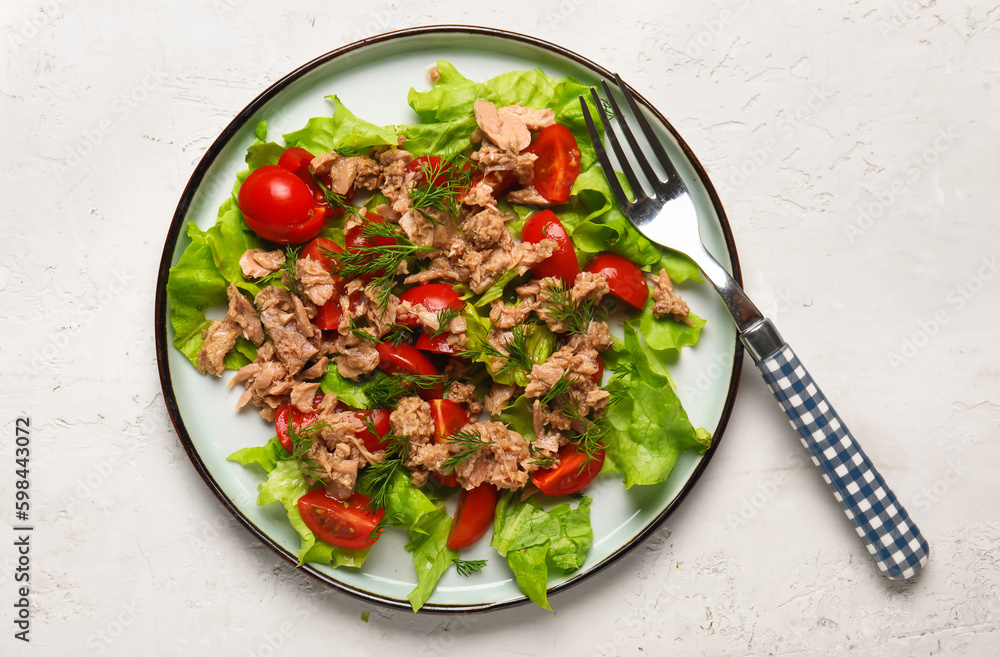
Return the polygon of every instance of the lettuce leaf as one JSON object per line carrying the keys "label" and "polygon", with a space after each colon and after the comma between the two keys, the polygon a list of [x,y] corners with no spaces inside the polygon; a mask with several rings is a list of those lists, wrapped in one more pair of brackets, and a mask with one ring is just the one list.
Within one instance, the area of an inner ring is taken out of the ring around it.
{"label": "lettuce leaf", "polygon": [[191,242],[182,254],[176,266],[170,269],[166,288],[170,302],[170,319],[174,332],[173,344],[197,367],[198,354],[204,341],[202,333],[210,324],[204,313],[210,307],[226,304],[227,300],[226,290],[228,283],[219,271],[205,233],[192,222],[187,225],[186,231]]}
{"label": "lettuce leaf", "polygon": [[398,142],[398,133],[390,127],[380,127],[372,123],[360,119],[346,108],[336,95],[326,96],[333,106],[332,116],[311,118],[304,128],[283,135],[287,147],[299,147],[315,155],[335,151],[367,153],[371,148],[381,146],[395,146]]}
{"label": "lettuce leaf", "polygon": [[426,516],[416,525],[408,529],[412,540],[404,547],[412,553],[413,562],[417,572],[418,584],[407,596],[415,613],[420,610],[432,594],[440,578],[458,557],[460,552],[446,546],[451,527],[452,520],[442,508],[432,515]]}
{"label": "lettuce leaf", "polygon": [[688,448],[701,453],[711,444],[706,431],[696,432],[674,391],[670,377],[654,368],[639,337],[631,323],[625,323],[625,341],[618,344],[608,360],[618,368],[615,375],[606,387],[615,403],[609,404],[606,416],[611,428],[605,438],[606,458],[602,471],[616,472],[623,475],[626,489],[636,485],[649,485],[663,482],[668,478],[680,453]]}
{"label": "lettuce leaf", "polygon": [[583,497],[574,509],[568,504],[561,504],[546,512],[532,499],[521,501],[519,491],[510,491],[501,496],[497,506],[491,543],[507,561],[523,593],[539,606],[551,610],[547,597],[547,584],[550,567],[572,572],[582,566],[593,540],[593,533],[590,521],[590,498]]}

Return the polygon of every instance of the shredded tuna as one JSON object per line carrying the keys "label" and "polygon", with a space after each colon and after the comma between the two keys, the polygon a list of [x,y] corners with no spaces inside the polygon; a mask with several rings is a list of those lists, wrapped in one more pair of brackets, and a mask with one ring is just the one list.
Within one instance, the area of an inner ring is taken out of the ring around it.
{"label": "shredded tuna", "polygon": [[470,418],[476,418],[483,409],[483,402],[476,395],[474,385],[457,381],[452,381],[444,398],[453,400],[463,405]]}
{"label": "shredded tuna", "polygon": [[302,286],[302,293],[315,305],[322,306],[332,297],[335,291],[335,282],[329,272],[323,267],[322,263],[311,258],[299,258],[296,262],[296,271],[298,279]]}
{"label": "shredded tuna", "polygon": [[661,269],[657,276],[652,277],[657,286],[652,290],[652,295],[655,302],[652,310],[655,317],[660,318],[667,316],[682,322],[689,326],[693,325],[689,316],[690,312],[688,305],[680,296],[674,293],[672,282],[665,269]]}
{"label": "shredded tuna", "polygon": [[541,206],[549,206],[553,203],[541,195],[533,185],[529,185],[521,189],[512,191],[507,194],[506,198],[509,202],[517,204],[529,204]]}
{"label": "shredded tuna", "polygon": [[493,382],[489,393],[485,400],[485,409],[493,416],[500,414],[507,405],[517,389],[517,386],[511,385],[501,384]]}
{"label": "shredded tuna", "polygon": [[204,342],[198,354],[198,370],[202,373],[210,373],[220,377],[225,368],[224,359],[227,353],[235,346],[236,340],[240,333],[240,329],[235,325],[227,321],[215,321],[203,332]]}
{"label": "shredded tuna", "polygon": [[310,383],[300,382],[294,384],[290,393],[290,403],[303,413],[313,413],[313,400],[319,388],[319,383]]}
{"label": "shredded tuna", "polygon": [[518,490],[527,483],[530,472],[538,468],[533,462],[528,443],[521,435],[500,422],[466,424],[465,430],[479,433],[480,439],[487,443],[455,468],[455,473],[460,484],[468,490],[487,482],[501,489]]}
{"label": "shredded tuna", "polygon": [[260,311],[261,320],[273,344],[278,358],[292,375],[299,372],[306,363],[318,354],[318,339],[321,332],[310,323],[304,323],[294,314],[297,307],[293,300],[293,295],[285,289],[275,286],[268,286],[258,294],[256,301]]}
{"label": "shredded tuna", "polygon": [[537,159],[537,155],[530,153],[514,153],[510,151],[501,149],[493,143],[485,142],[479,150],[471,154],[470,159],[478,163],[483,167],[485,174],[513,172],[519,183],[526,184],[532,180],[534,175],[534,164]]}
{"label": "shredded tuna", "polygon": [[225,321],[240,328],[242,336],[257,346],[261,345],[265,338],[262,325],[255,309],[234,284],[230,284],[226,291],[229,301],[229,307]]}
{"label": "shredded tuna", "polygon": [[265,251],[262,249],[248,249],[241,257],[239,262],[244,277],[249,278],[260,278],[276,271],[284,264],[286,258],[285,253],[279,250],[271,251]]}
{"label": "shredded tuna", "polygon": [[298,376],[302,381],[307,381],[319,378],[327,373],[329,360],[326,356],[321,356],[316,362],[307,369],[300,372]]}
{"label": "shredded tuna", "polygon": [[530,398],[541,398],[565,375],[571,384],[566,395],[576,405],[580,416],[585,417],[592,411],[602,412],[606,408],[609,394],[592,380],[599,370],[599,351],[610,348],[612,344],[607,324],[602,322],[590,322],[586,334],[574,334],[567,344],[554,353],[544,363],[534,365],[529,375],[529,382],[524,394]]}
{"label": "shredded tuna", "polygon": [[380,187],[382,192],[390,202],[393,210],[403,214],[410,206],[410,201],[405,179],[407,166],[414,159],[413,155],[405,151],[397,149],[391,149],[379,155],[379,162],[382,167],[382,174],[380,180]]}
{"label": "shredded tuna", "polygon": [[529,146],[531,142],[531,136],[528,125],[529,121],[539,129],[548,119],[544,116],[550,116],[554,124],[554,113],[550,110],[536,110],[530,110],[519,105],[497,108],[493,103],[482,100],[476,100],[474,106],[475,117],[479,127],[491,141],[499,147],[517,154]]}
{"label": "shredded tuna", "polygon": [[337,365],[339,374],[344,377],[355,380],[361,375],[369,373],[375,369],[379,362],[379,356],[375,347],[365,342],[351,348],[346,347],[333,358]]}
{"label": "shredded tuna", "polygon": [[509,234],[506,228],[506,217],[497,210],[492,208],[487,208],[466,218],[462,226],[464,233],[468,236],[475,247],[482,249],[492,246],[502,241],[505,237],[509,239]]}

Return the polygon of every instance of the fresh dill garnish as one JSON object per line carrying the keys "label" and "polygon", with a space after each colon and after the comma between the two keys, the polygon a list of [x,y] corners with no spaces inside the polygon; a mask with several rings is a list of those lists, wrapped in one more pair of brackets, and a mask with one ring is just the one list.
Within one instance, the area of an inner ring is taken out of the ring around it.
{"label": "fresh dill garnish", "polygon": [[559,396],[567,393],[572,385],[578,381],[578,377],[570,378],[570,370],[565,370],[560,377],[541,398],[541,404],[545,405],[549,404]]}
{"label": "fresh dill garnish", "polygon": [[334,192],[324,185],[322,181],[312,172],[311,174],[316,184],[322,192],[325,200],[330,207],[335,210],[342,210],[359,217],[361,216],[358,208],[352,205],[346,196]]}
{"label": "fresh dill garnish", "polygon": [[453,562],[459,575],[467,577],[474,573],[480,573],[487,563],[487,560],[462,560],[456,557]]}
{"label": "fresh dill garnish", "polygon": [[[379,538],[384,529],[389,525],[390,519],[390,513],[383,513],[367,537],[367,542],[373,542]],[[367,506],[365,511],[368,511]],[[376,511],[371,513],[378,513]]]}
{"label": "fresh dill garnish", "polygon": [[544,469],[548,469],[555,465],[558,459],[556,455],[552,454],[548,455],[543,455],[533,451],[532,455],[534,463],[538,465],[539,468]]}
{"label": "fresh dill garnish", "polygon": [[557,279],[553,280],[549,279],[543,284],[541,294],[546,307],[544,311],[550,318],[566,326],[568,331],[572,333],[586,333],[590,323],[594,317],[596,306],[592,297],[588,296],[582,299],[578,303],[574,303],[572,289],[566,287],[562,281]]}
{"label": "fresh dill garnish", "polygon": [[286,434],[292,447],[291,454],[292,458],[299,461],[302,472],[317,480],[327,472],[316,459],[307,456],[315,443],[319,432],[328,425],[323,422],[319,422],[303,425],[296,421],[294,417],[290,417],[286,430]]}
{"label": "fresh dill garnish", "polygon": [[403,456],[397,455],[387,456],[382,460],[371,464],[364,470],[364,485],[366,494],[370,497],[370,501],[366,508],[367,513],[376,513],[388,505],[393,484],[397,474],[406,471]]}
{"label": "fresh dill garnish", "polygon": [[417,390],[425,390],[432,389],[438,386],[443,386],[444,380],[444,375],[425,375],[405,373],[397,373],[377,379],[372,383],[367,392],[373,408],[393,408],[401,398],[415,394]]}
{"label": "fresh dill garnish", "polygon": [[529,351],[527,342],[528,336],[527,330],[528,326],[524,324],[520,324],[512,328],[510,337],[504,345],[506,353],[486,340],[481,340],[477,346],[468,345],[456,355],[476,361],[484,357],[503,359],[504,363],[494,374],[519,369],[529,373],[535,363]]}
{"label": "fresh dill garnish", "polygon": [[453,473],[456,468],[467,460],[474,454],[484,447],[491,443],[483,439],[480,433],[474,430],[462,430],[445,437],[445,441],[451,444],[459,445],[460,450],[443,461],[441,465],[441,471],[447,474]]}
{"label": "fresh dill garnish", "polygon": [[437,313],[438,328],[432,332],[431,337],[434,338],[448,331],[449,329],[450,322],[462,313],[449,305],[444,308]]}
{"label": "fresh dill garnish", "polygon": [[[392,224],[365,220],[362,229],[362,235],[369,245],[355,249],[347,249],[343,254],[337,254],[337,260],[340,266],[340,275],[346,279],[371,276],[370,286],[375,286],[376,290],[375,300],[378,307],[383,313],[388,305],[397,270],[402,261],[422,251],[434,251],[434,247],[417,245],[409,239]],[[395,241],[391,243],[384,243],[390,239]]]}
{"label": "fresh dill garnish", "polygon": [[609,432],[611,427],[606,415],[601,415],[591,420],[580,413],[576,399],[570,394],[569,398],[559,409],[567,418],[582,425],[584,430],[578,432],[566,434],[567,439],[578,447],[580,451],[586,455],[589,461],[597,458],[598,452],[604,448],[603,440]]}
{"label": "fresh dill garnish", "polygon": [[382,337],[382,341],[391,343],[394,347],[398,347],[402,342],[407,341],[413,337],[413,328],[406,324],[397,322],[387,327],[386,333]]}
{"label": "fresh dill garnish", "polygon": [[366,327],[360,327],[357,323],[355,318],[349,318],[349,332],[362,342],[372,345],[376,345],[381,342],[379,338],[373,334],[370,330],[366,330]]}
{"label": "fresh dill garnish", "polygon": [[275,286],[286,289],[295,294],[298,294],[297,262],[301,248],[296,247],[286,246],[285,251],[285,259],[278,269],[258,279],[256,282],[260,287]]}
{"label": "fresh dill garnish", "polygon": [[458,161],[439,159],[419,162],[421,177],[415,181],[409,192],[411,207],[433,223],[440,224],[440,220],[432,215],[428,210],[434,210],[445,213],[452,218],[458,218],[462,199],[470,186],[474,168],[465,165],[459,166]]}

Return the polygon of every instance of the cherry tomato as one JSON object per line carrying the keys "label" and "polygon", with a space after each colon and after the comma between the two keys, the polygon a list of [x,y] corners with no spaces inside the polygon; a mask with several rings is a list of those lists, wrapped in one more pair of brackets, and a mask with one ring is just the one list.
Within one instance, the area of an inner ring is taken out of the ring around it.
{"label": "cherry tomato", "polygon": [[528,218],[524,225],[522,232],[522,242],[537,243],[545,239],[550,239],[556,242],[557,246],[552,256],[538,263],[531,268],[532,273],[538,278],[553,277],[559,277],[566,286],[572,286],[580,269],[575,250],[569,236],[561,222],[551,210],[543,210]]}
{"label": "cherry tomato", "polygon": [[[347,250],[351,252],[360,252],[374,245],[384,246],[397,244],[396,238],[384,237],[375,237],[370,239],[363,234],[364,223],[354,226],[345,232],[345,242]],[[373,213],[366,213],[365,217],[368,221],[379,224],[384,222],[382,217]]]}
{"label": "cherry tomato", "polygon": [[293,147],[285,150],[279,159],[277,165],[293,173],[307,184],[310,188],[319,191],[311,172],[310,167],[311,162],[314,156],[303,148]]}
{"label": "cherry tomato", "polygon": [[573,444],[565,444],[559,451],[560,464],[552,468],[537,471],[531,475],[532,482],[546,495],[552,496],[569,495],[580,491],[595,478],[602,468],[605,458],[605,450],[601,449],[596,453],[595,458],[590,459]]}
{"label": "cherry tomato", "polygon": [[298,507],[304,523],[318,538],[334,546],[349,549],[361,549],[369,547],[378,539],[380,534],[370,538],[372,532],[385,513],[381,508],[376,514],[367,513],[366,508],[371,502],[370,498],[360,493],[354,493],[345,501],[338,500],[328,495],[324,489],[316,489],[302,496],[298,501]]}
{"label": "cherry tomato", "polygon": [[[405,373],[410,374],[436,376],[440,374],[437,369],[426,356],[414,347],[405,343],[394,346],[390,343],[381,343],[376,347],[380,360],[378,367],[389,374]],[[418,394],[423,398],[428,400],[441,398],[443,391],[442,385],[438,384],[432,388],[420,389]]]}
{"label": "cherry tomato", "polygon": [[442,159],[437,156],[422,156],[416,158],[410,162],[406,169],[407,173],[414,173],[413,179],[415,184],[420,184],[425,182],[429,175],[431,179],[429,185],[440,187],[446,184],[448,180],[450,166],[446,163],[442,164]]}
{"label": "cherry tomato", "polygon": [[[282,445],[289,453],[293,453],[293,448],[291,440],[287,433],[289,425],[293,423],[299,430],[314,423],[317,419],[315,414],[311,413],[304,413],[291,404],[285,404],[280,407],[276,413],[275,420],[275,427],[278,439]],[[313,397],[313,407],[316,408],[320,401],[323,399],[324,395],[318,394]]]}
{"label": "cherry tomato", "polygon": [[[365,426],[354,434],[362,440],[366,448],[373,453],[385,449],[387,444],[383,439],[391,431],[390,411],[386,409],[358,410],[351,410],[345,405],[344,410],[351,412]],[[368,427],[369,418],[375,430],[374,434]]]}
{"label": "cherry tomato", "polygon": [[575,138],[568,128],[557,123],[542,129],[526,152],[532,153],[538,156],[534,164],[534,175],[532,183],[541,196],[553,202],[564,202],[569,199],[573,186],[581,170],[581,154]]}
{"label": "cherry tomato", "polygon": [[639,310],[645,307],[649,292],[646,279],[639,267],[624,257],[613,253],[601,253],[589,261],[583,271],[604,274],[610,288],[611,294]]}
{"label": "cherry tomato", "polygon": [[484,483],[471,490],[462,490],[459,495],[458,505],[447,543],[447,547],[453,549],[462,549],[475,543],[483,537],[488,529],[493,523],[495,510],[499,497],[499,491],[489,483]]}
{"label": "cherry tomato", "polygon": [[446,437],[460,431],[469,421],[468,415],[459,402],[451,399],[433,399],[428,402],[431,408],[431,414],[435,424],[434,441],[444,445]]}
{"label": "cherry tomato", "polygon": [[436,471],[432,472],[432,477],[440,484],[446,487],[453,488],[459,486],[457,475],[453,472],[446,475]]}
{"label": "cherry tomato", "polygon": [[424,306],[428,311],[436,313],[448,307],[460,312],[464,309],[465,303],[451,285],[443,283],[427,283],[418,285],[403,292],[399,297],[401,301],[408,301],[412,304],[418,303]]}
{"label": "cherry tomato", "polygon": [[325,217],[325,207],[317,205],[307,185],[293,173],[277,165],[267,165],[254,170],[244,181],[238,193],[238,205],[249,227],[264,239],[283,244],[293,244],[305,242],[313,238],[322,229]]}
{"label": "cherry tomato", "polygon": [[321,263],[326,271],[336,275],[339,266],[334,254],[338,254],[343,253],[344,249],[338,244],[330,239],[316,237],[302,250],[301,258],[310,258]]}
{"label": "cherry tomato", "polygon": [[452,334],[448,331],[433,337],[426,333],[419,334],[415,342],[415,347],[420,350],[443,354],[455,354],[457,351],[453,344],[448,342],[448,337]]}

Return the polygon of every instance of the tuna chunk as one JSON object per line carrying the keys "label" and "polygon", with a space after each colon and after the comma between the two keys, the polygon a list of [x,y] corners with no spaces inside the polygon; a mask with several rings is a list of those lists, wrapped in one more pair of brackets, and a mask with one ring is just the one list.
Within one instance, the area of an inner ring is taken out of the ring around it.
{"label": "tuna chunk", "polygon": [[306,363],[318,354],[318,339],[321,332],[310,323],[303,324],[301,317],[297,318],[295,313],[296,305],[293,301],[293,295],[285,289],[275,286],[269,286],[259,293],[256,300],[263,325],[271,339],[277,356],[291,376],[298,373]]}
{"label": "tuna chunk", "polygon": [[308,258],[299,258],[296,262],[296,270],[297,276],[302,286],[302,292],[315,306],[322,306],[332,297],[335,291],[335,281],[319,261]]}
{"label": "tuna chunk", "polygon": [[285,253],[279,250],[271,251],[265,251],[262,249],[249,249],[240,257],[240,264],[243,275],[247,278],[258,278],[263,277],[278,270],[284,263],[286,258]]}
{"label": "tuna chunk", "polygon": [[486,444],[455,468],[455,473],[460,484],[467,489],[472,489],[485,482],[502,489],[517,490],[527,483],[530,472],[538,468],[533,464],[528,442],[519,434],[500,422],[466,424],[465,430],[476,432]]}
{"label": "tuna chunk", "polygon": [[225,368],[224,359],[227,353],[235,346],[236,340],[240,333],[240,329],[228,321],[215,321],[203,332],[204,342],[198,354],[198,370],[202,373],[210,373],[220,377]]}
{"label": "tuna chunk", "polygon": [[252,305],[233,283],[227,289],[227,295],[229,299],[229,308],[225,320],[234,325],[239,327],[244,338],[250,340],[255,346],[260,346],[265,338],[262,325],[256,311]]}
{"label": "tuna chunk", "polygon": [[653,313],[655,317],[660,318],[668,316],[689,326],[693,325],[689,315],[690,311],[687,303],[674,293],[672,282],[665,269],[661,269],[656,277],[652,277],[657,286],[651,291],[654,300]]}
{"label": "tuna chunk", "polygon": [[474,106],[475,117],[479,127],[488,138],[501,149],[517,154],[521,152],[531,144],[531,135],[525,119],[525,108],[516,105],[497,109],[493,103],[483,100],[476,100]]}

